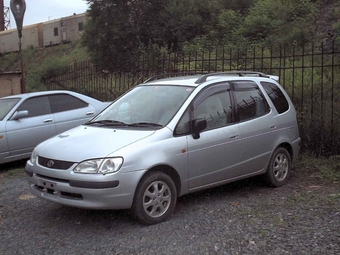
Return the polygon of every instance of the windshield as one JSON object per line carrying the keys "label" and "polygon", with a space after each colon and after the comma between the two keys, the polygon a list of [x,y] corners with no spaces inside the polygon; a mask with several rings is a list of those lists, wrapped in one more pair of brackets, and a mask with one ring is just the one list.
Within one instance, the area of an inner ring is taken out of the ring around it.
{"label": "windshield", "polygon": [[0,99],[0,121],[2,121],[7,114],[20,100],[20,98],[10,98],[8,99]]}
{"label": "windshield", "polygon": [[109,107],[89,123],[87,124],[96,123],[115,125],[134,125],[139,124],[145,126],[165,126],[173,117],[194,89],[195,88],[183,86],[155,85],[146,85],[137,87],[132,90],[116,101]]}

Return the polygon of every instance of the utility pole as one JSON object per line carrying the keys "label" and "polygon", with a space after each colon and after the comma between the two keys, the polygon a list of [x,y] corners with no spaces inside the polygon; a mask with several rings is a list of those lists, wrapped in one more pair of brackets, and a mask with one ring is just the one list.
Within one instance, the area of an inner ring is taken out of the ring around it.
{"label": "utility pole", "polygon": [[26,92],[25,78],[24,75],[24,67],[22,55],[22,31],[24,15],[26,10],[26,5],[25,0],[11,0],[10,4],[11,10],[14,16],[16,23],[18,32],[19,42],[19,55],[21,66],[21,92],[24,93]]}

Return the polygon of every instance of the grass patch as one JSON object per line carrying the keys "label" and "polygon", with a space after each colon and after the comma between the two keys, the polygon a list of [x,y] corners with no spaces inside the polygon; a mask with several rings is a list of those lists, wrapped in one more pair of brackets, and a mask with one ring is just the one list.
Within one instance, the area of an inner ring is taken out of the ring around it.
{"label": "grass patch", "polygon": [[[43,78],[46,74],[51,73],[63,67],[67,67],[77,62],[81,62],[89,59],[89,56],[85,48],[81,46],[79,41],[75,41],[70,43],[57,45],[57,46],[41,48],[35,48],[31,47],[22,51],[24,64],[26,88],[27,92],[39,91],[48,89],[44,83]],[[0,54],[0,72],[15,71],[20,70],[20,63],[17,51],[6,54]]]}
{"label": "grass patch", "polygon": [[298,193],[297,193],[286,198],[286,199],[285,203],[287,207],[292,208],[293,208],[299,205],[300,204],[307,204],[310,206],[314,207],[318,205],[319,201],[320,201],[324,200],[324,196],[319,195],[314,193],[302,192]]}
{"label": "grass patch", "polygon": [[334,184],[340,184],[340,155],[333,156],[329,157],[312,157],[304,154],[300,156],[295,165],[295,168],[299,170],[297,170],[297,174],[309,174],[311,177],[320,179],[324,181],[333,183]]}
{"label": "grass patch", "polygon": [[13,169],[12,169],[3,173],[3,176],[8,177],[16,177],[23,176],[25,175],[24,168],[15,168]]}

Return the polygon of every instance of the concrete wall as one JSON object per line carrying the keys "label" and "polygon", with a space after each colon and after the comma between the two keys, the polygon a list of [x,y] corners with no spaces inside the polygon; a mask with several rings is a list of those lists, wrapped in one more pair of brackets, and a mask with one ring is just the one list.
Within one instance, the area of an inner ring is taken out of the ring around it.
{"label": "concrete wall", "polygon": [[[22,49],[24,50],[31,46],[36,47],[44,47],[69,42],[75,40],[80,39],[84,31],[84,28],[87,18],[85,13],[81,14],[75,14],[70,16],[49,21],[28,26],[24,26],[22,32],[23,35],[22,40]],[[11,30],[0,31],[0,53],[14,52],[19,50],[19,41],[17,29],[9,29]]]}
{"label": "concrete wall", "polygon": [[19,72],[7,72],[5,73],[0,73],[0,97],[2,97],[10,95],[21,94],[21,82],[20,84],[21,78],[21,73]]}
{"label": "concrete wall", "polygon": [[[24,50],[30,47],[41,47],[43,46],[42,37],[42,27],[43,29],[42,23],[37,23],[39,24],[36,24],[24,27],[22,31],[22,49]],[[15,51],[19,51],[19,42],[18,33],[17,29],[9,29],[11,30],[7,30],[0,32],[0,52],[3,53]]]}

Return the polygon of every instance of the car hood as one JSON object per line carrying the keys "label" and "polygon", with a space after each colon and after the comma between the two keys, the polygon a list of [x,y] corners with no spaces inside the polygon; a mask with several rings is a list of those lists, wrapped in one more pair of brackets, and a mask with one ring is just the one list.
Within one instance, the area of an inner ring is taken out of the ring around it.
{"label": "car hood", "polygon": [[154,130],[118,129],[99,127],[79,126],[47,140],[38,145],[36,149],[38,156],[65,161],[78,162],[89,159],[105,157],[114,152],[151,135],[155,132]]}

